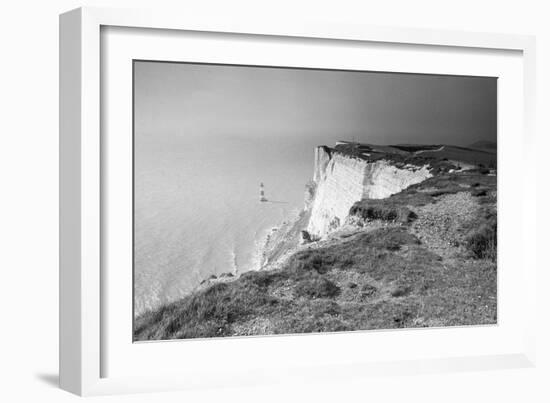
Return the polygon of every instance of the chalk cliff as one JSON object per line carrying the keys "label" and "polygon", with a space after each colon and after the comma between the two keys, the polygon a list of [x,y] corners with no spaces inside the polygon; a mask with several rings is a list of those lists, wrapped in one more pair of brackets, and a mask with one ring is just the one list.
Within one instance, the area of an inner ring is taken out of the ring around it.
{"label": "chalk cliff", "polygon": [[360,157],[347,154],[325,146],[321,146],[315,149],[313,184],[309,187],[311,195],[305,207],[311,211],[307,231],[310,235],[320,238],[342,225],[354,203],[366,198],[373,199],[382,199],[397,193],[411,185],[418,183],[432,176],[428,165],[421,166],[406,164],[396,164],[392,161],[385,159],[370,160],[366,156]]}

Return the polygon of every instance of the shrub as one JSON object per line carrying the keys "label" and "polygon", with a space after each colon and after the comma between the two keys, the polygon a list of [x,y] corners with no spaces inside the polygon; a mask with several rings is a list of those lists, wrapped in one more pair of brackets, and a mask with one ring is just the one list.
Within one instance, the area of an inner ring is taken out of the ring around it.
{"label": "shrub", "polygon": [[378,290],[377,289],[375,286],[369,284],[365,284],[361,289],[361,296],[364,297],[371,297],[376,294]]}
{"label": "shrub", "polygon": [[241,278],[244,283],[252,284],[261,288],[265,288],[275,283],[282,278],[281,272],[276,271],[249,271],[251,272],[246,272],[241,275]]}
{"label": "shrub", "polygon": [[404,206],[423,206],[432,203],[435,199],[426,192],[422,191],[418,191],[417,188],[410,187],[405,190],[399,193],[391,196],[388,200],[391,204],[392,203],[398,204]]}
{"label": "shrub", "polygon": [[411,288],[407,286],[398,286],[398,287],[391,291],[392,298],[393,297],[399,297],[408,295],[411,291]]}
{"label": "shrub", "polygon": [[464,190],[457,186],[451,186],[429,192],[428,193],[430,196],[434,197],[438,197],[446,195],[453,194],[457,193],[462,190]]}
{"label": "shrub", "polygon": [[406,310],[395,316],[394,315],[393,319],[395,326],[399,328],[403,328],[406,327],[407,323],[408,323],[412,316],[411,312],[410,312]]}
{"label": "shrub", "polygon": [[471,230],[467,235],[465,240],[467,249],[470,250],[477,259],[489,259],[496,262],[497,252],[497,223],[496,216],[491,216],[481,221],[479,226]]}
{"label": "shrub", "polygon": [[487,196],[487,190],[485,189],[480,189],[473,192],[472,193],[473,196],[478,197]]}
{"label": "shrub", "polygon": [[354,204],[351,208],[349,214],[360,217],[364,220],[378,220],[403,223],[408,223],[417,218],[417,215],[410,209],[404,206],[394,204],[388,201],[385,201],[366,199]]}
{"label": "shrub", "polygon": [[337,296],[340,292],[340,288],[335,284],[331,281],[322,277],[318,276],[313,277],[309,278],[299,281],[295,287],[294,292],[297,297],[330,298]]}
{"label": "shrub", "polygon": [[317,250],[313,249],[297,253],[291,259],[288,266],[289,270],[296,275],[300,276],[308,273],[315,272],[320,274],[324,274],[330,270],[331,270],[338,257],[336,254],[332,253],[332,249],[321,249]]}

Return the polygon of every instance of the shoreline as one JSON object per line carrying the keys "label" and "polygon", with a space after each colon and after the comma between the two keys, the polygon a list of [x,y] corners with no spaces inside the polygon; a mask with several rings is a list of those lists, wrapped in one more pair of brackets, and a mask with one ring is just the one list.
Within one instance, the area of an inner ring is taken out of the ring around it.
{"label": "shoreline", "polygon": [[291,217],[283,220],[278,226],[273,226],[265,230],[263,235],[256,241],[256,252],[254,253],[252,266],[256,268],[243,271],[238,270],[225,272],[217,275],[213,274],[203,279],[190,291],[180,296],[183,298],[197,291],[207,288],[213,284],[231,282],[237,280],[245,273],[263,271],[267,271],[280,268],[286,261],[299,247],[299,239],[301,231],[305,226],[309,217],[309,212],[305,209],[299,210],[297,209],[291,212]]}

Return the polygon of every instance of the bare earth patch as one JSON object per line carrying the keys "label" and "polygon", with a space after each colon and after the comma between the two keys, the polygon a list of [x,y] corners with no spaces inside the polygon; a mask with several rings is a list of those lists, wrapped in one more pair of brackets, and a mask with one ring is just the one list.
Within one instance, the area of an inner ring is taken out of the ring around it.
{"label": "bare earth patch", "polygon": [[459,193],[443,195],[435,203],[415,208],[418,217],[411,226],[411,233],[415,234],[424,244],[428,245],[431,250],[443,256],[449,257],[465,251],[460,249],[465,237],[465,232],[464,228],[475,218],[480,207],[475,197],[467,192],[459,192]]}

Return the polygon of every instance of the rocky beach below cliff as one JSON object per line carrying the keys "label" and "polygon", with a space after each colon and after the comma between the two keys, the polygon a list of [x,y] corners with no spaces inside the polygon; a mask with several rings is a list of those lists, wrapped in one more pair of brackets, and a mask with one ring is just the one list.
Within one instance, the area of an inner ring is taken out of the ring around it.
{"label": "rocky beach below cliff", "polygon": [[495,324],[497,319],[496,298],[497,275],[496,150],[440,145],[409,145],[379,146],[339,141],[334,147],[318,147],[315,153],[313,181],[307,186],[304,208],[294,220],[289,220],[270,233],[264,248],[261,270],[206,279],[195,291],[175,302],[144,313],[135,320],[134,340],[149,340],[320,332],[421,327]]}

